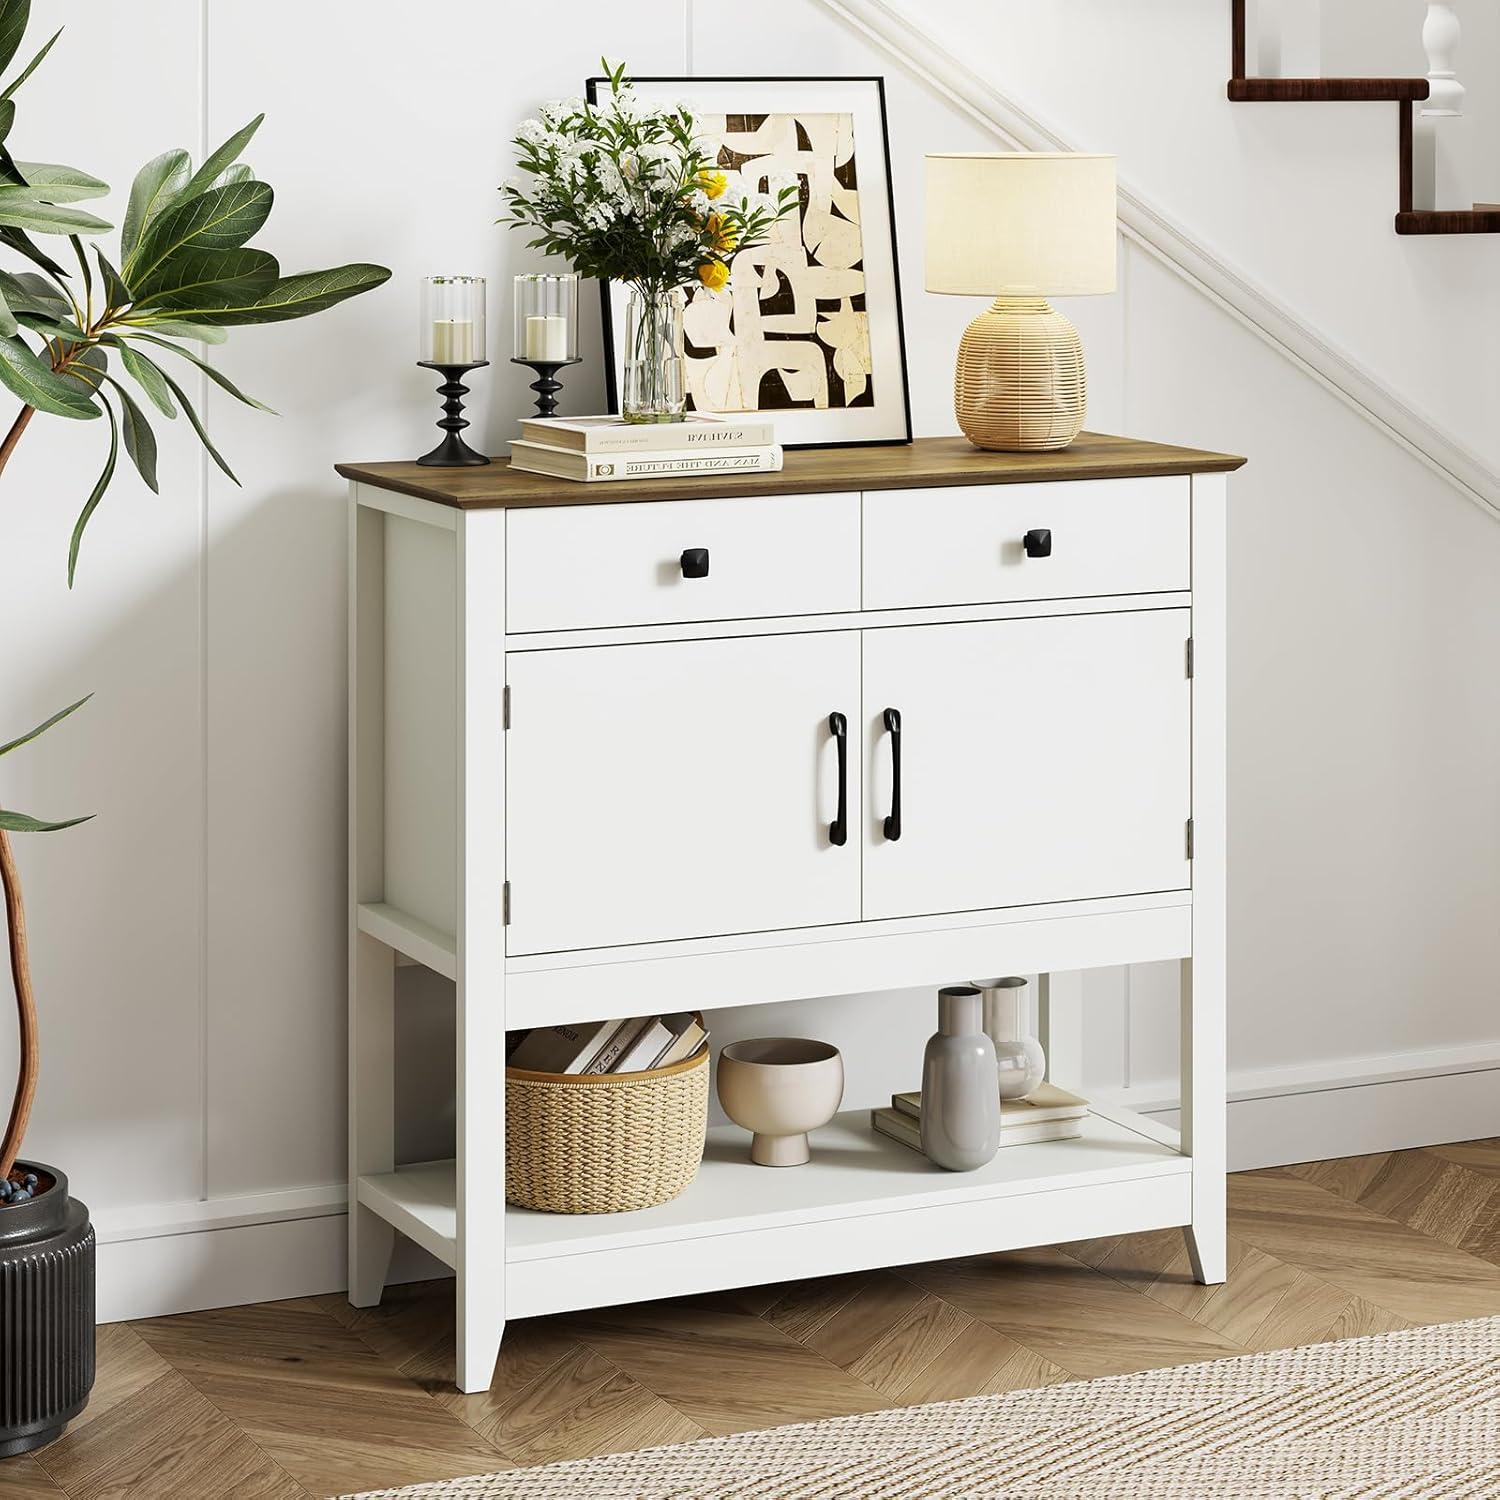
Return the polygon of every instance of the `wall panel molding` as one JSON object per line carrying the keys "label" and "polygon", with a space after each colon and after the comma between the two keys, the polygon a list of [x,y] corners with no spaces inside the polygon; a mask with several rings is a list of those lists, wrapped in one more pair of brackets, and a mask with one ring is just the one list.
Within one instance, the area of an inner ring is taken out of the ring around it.
{"label": "wall panel molding", "polygon": [[[1499,1040],[1466,1046],[1397,1053],[1256,1070],[1231,1070],[1229,1077],[1229,1170],[1244,1171],[1323,1159],[1390,1151],[1500,1135],[1500,1044]],[[1150,1083],[1109,1093],[1110,1100],[1172,1125],[1177,1117],[1176,1083]]]}
{"label": "wall panel molding", "polygon": [[[97,1321],[105,1323],[345,1291],[347,1284],[346,1187],[343,1183],[213,1200],[140,1204],[95,1215],[98,1238]],[[413,1244],[399,1241],[388,1285],[451,1276],[450,1270]]]}
{"label": "wall panel molding", "polygon": [[[1500,477],[1475,453],[1428,416],[1397,397],[1368,370],[1251,279],[1122,181],[1119,188],[1119,231],[1269,345],[1492,517],[1500,520]],[[1065,138],[1007,97],[925,33],[918,21],[885,0],[817,0],[820,5],[887,53],[949,102],[1015,149],[1058,151],[1075,149]]]}

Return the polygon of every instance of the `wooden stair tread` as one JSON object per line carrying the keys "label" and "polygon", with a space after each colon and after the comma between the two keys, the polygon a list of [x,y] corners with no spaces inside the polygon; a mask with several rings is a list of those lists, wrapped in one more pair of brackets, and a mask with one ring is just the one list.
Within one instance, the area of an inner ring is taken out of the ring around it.
{"label": "wooden stair tread", "polygon": [[1395,221],[1396,233],[1403,235],[1500,234],[1500,207],[1471,210],[1427,211],[1419,210],[1398,212]]}
{"label": "wooden stair tread", "polygon": [[1409,101],[1426,100],[1429,96],[1430,86],[1426,78],[1268,78],[1236,77],[1228,82],[1228,98],[1234,102],[1334,102]]}

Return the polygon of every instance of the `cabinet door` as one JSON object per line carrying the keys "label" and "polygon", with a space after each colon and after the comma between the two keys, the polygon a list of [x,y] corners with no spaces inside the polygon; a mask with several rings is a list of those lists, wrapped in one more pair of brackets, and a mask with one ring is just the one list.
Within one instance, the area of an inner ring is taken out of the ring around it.
{"label": "cabinet door", "polygon": [[[859,918],[859,636],[853,631],[515,653],[506,661],[513,711],[507,741],[507,876],[512,884],[507,951],[515,955],[854,921]],[[829,833],[837,812],[839,744],[829,722],[833,712],[845,716],[848,820],[846,842],[836,845]],[[634,997],[622,1007],[640,1009],[650,997]]]}
{"label": "cabinet door", "polygon": [[[864,711],[871,799],[866,811],[863,916],[872,919],[1181,889],[1191,884],[1185,828],[1190,812],[1190,684],[1185,671],[1190,612],[1184,609],[1054,617],[867,631],[864,642]],[[888,707],[900,714],[901,806],[899,837],[890,838],[884,821],[891,808],[895,735],[885,726]]]}

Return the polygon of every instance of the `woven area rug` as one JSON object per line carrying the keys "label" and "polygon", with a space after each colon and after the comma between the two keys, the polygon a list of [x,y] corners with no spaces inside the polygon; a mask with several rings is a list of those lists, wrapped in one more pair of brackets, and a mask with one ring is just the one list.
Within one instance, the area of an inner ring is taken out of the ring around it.
{"label": "woven area rug", "polygon": [[713,1500],[845,1500],[1023,1497],[1036,1500],[1382,1500],[1500,1496],[1500,1318],[1490,1318],[1186,1366],[834,1419],[615,1455],[372,1493],[364,1497],[430,1497],[435,1500]]}

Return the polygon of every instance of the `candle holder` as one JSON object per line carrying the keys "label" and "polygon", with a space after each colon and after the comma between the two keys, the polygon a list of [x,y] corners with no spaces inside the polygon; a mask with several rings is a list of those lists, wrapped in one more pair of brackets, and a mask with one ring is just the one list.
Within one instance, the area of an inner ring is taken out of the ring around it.
{"label": "candle holder", "polygon": [[539,377],[530,387],[537,395],[536,417],[550,417],[556,412],[556,396],[562,387],[556,376],[559,370],[580,362],[577,346],[578,278],[576,274],[524,273],[514,278],[514,342],[512,362],[530,367]]}
{"label": "candle holder", "polygon": [[530,389],[537,393],[537,404],[534,417],[543,418],[555,415],[557,406],[556,395],[562,388],[562,383],[556,379],[556,371],[581,362],[579,357],[552,361],[515,357],[511,362],[528,366],[536,372],[538,379],[530,384]]}
{"label": "candle holder", "polygon": [[445,381],[436,389],[445,399],[443,404],[444,416],[435,424],[447,434],[436,447],[416,460],[420,465],[442,467],[472,466],[490,464],[490,458],[476,451],[458,435],[470,424],[463,416],[463,398],[470,390],[461,380],[469,371],[489,365],[487,360],[455,364],[421,359],[420,366],[441,371]]}
{"label": "candle holder", "polygon": [[471,276],[435,276],[424,279],[420,301],[419,366],[439,371],[445,377],[437,392],[444,397],[443,416],[436,425],[446,433],[443,442],[416,461],[424,466],[451,467],[489,464],[490,459],[474,450],[458,434],[470,424],[463,416],[463,397],[469,393],[462,376],[489,363],[485,350],[485,279]]}

